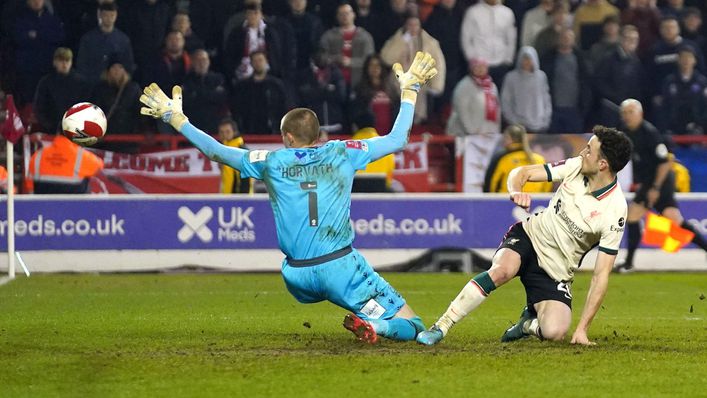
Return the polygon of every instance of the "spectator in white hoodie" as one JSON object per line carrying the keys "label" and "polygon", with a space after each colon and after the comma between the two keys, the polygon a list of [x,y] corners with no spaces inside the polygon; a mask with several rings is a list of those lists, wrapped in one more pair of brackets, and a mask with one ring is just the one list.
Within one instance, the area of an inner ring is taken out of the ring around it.
{"label": "spectator in white hoodie", "polygon": [[525,126],[528,131],[535,133],[545,132],[550,125],[552,113],[552,106],[548,83],[546,75],[540,68],[536,50],[529,46],[525,46],[520,49],[518,56],[515,69],[506,75],[501,94],[501,100],[504,120],[509,124],[519,124]]}
{"label": "spectator in white hoodie", "polygon": [[502,4],[500,0],[482,0],[467,9],[462,22],[461,33],[461,43],[466,59],[483,59],[488,61],[490,75],[497,84],[501,85],[505,75],[512,67],[515,55],[517,32],[515,17],[511,9]]}

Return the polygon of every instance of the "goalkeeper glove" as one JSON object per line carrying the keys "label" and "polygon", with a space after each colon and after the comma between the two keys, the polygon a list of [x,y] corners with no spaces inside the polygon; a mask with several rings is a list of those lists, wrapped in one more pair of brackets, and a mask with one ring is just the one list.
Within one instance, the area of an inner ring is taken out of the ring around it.
{"label": "goalkeeper glove", "polygon": [[181,128],[189,119],[184,115],[182,108],[182,91],[180,86],[174,86],[172,90],[172,100],[165,94],[155,82],[144,88],[144,92],[140,97],[140,102],[147,106],[140,109],[141,114],[160,119],[169,124],[179,132]]}
{"label": "goalkeeper glove", "polygon": [[410,67],[407,72],[403,72],[402,64],[396,62],[392,68],[400,85],[401,91],[401,98],[414,103],[421,86],[426,83],[435,76],[438,72],[435,67],[436,62],[429,53],[417,52],[415,57]]}

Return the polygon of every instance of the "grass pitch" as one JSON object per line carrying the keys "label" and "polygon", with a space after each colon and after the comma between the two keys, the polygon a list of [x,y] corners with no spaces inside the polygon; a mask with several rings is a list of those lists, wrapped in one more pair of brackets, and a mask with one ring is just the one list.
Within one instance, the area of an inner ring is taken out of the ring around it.
{"label": "grass pitch", "polygon": [[[40,275],[19,279],[0,288],[0,397],[174,397],[345,397],[353,395],[368,397],[520,397],[543,396],[596,397],[707,396],[707,274],[664,274],[612,275],[607,298],[589,333],[599,346],[583,347],[528,339],[507,345],[499,342],[500,334],[518,317],[525,301],[522,287],[517,279],[493,293],[488,300],[454,329],[440,345],[433,347],[387,341],[373,347],[360,344],[341,325],[345,311],[327,303],[303,306],[289,296],[278,274],[230,274]],[[439,316],[470,276],[462,274],[385,274],[429,326]],[[574,286],[576,324],[587,290],[590,274],[580,274]]]}

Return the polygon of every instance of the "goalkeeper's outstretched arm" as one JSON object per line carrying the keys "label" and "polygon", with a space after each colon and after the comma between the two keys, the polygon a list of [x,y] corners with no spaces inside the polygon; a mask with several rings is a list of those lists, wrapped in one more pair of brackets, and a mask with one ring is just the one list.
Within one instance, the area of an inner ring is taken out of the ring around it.
{"label": "goalkeeper's outstretched arm", "polygon": [[160,119],[169,124],[183,135],[203,153],[210,159],[227,165],[240,170],[242,169],[242,159],[247,150],[231,147],[222,144],[204,132],[192,125],[182,111],[182,91],[180,86],[174,86],[172,92],[172,98],[167,97],[157,84],[153,83],[145,88],[139,100],[146,106],[141,108],[141,114]]}
{"label": "goalkeeper's outstretched arm", "polygon": [[188,122],[184,123],[179,131],[198,149],[206,156],[210,159],[234,168],[238,170],[242,170],[242,158],[248,151],[240,148],[227,146],[222,144],[210,136],[187,121]]}
{"label": "goalkeeper's outstretched arm", "polygon": [[371,162],[389,154],[402,150],[408,141],[408,135],[413,121],[415,104],[420,88],[437,74],[435,66],[435,61],[429,53],[417,52],[415,58],[407,72],[403,72],[402,66],[398,63],[393,66],[393,70],[400,85],[401,91],[401,107],[393,127],[390,133],[382,137],[378,137],[366,140],[370,152]]}

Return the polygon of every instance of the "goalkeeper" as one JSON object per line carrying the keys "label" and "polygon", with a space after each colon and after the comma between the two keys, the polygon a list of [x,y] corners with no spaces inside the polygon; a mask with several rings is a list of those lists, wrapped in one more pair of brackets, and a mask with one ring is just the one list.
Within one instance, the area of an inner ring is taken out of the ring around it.
{"label": "goalkeeper", "polygon": [[419,88],[436,75],[435,61],[429,54],[418,52],[408,71],[404,73],[400,64],[392,66],[401,87],[401,107],[392,131],[385,136],[363,140],[331,141],[318,146],[320,127],[316,114],[309,109],[297,108],[288,112],[281,120],[281,134],[285,148],[277,151],[247,150],[225,146],[189,123],[182,110],[181,87],[174,86],[171,100],[154,83],[145,88],[140,100],[146,106],[141,109],[142,114],[162,119],[179,131],[209,158],[239,170],[243,176],[264,180],[267,186],[274,214],[279,245],[286,257],[282,264],[282,275],[289,292],[301,303],[313,303],[327,300],[352,312],[345,316],[343,325],[365,343],[375,344],[380,336],[397,340],[412,340],[425,328],[421,320],[393,287],[373,270],[369,263],[352,245],[354,233],[350,223],[351,188],[356,170],[365,169],[367,164],[402,149],[407,142]]}

